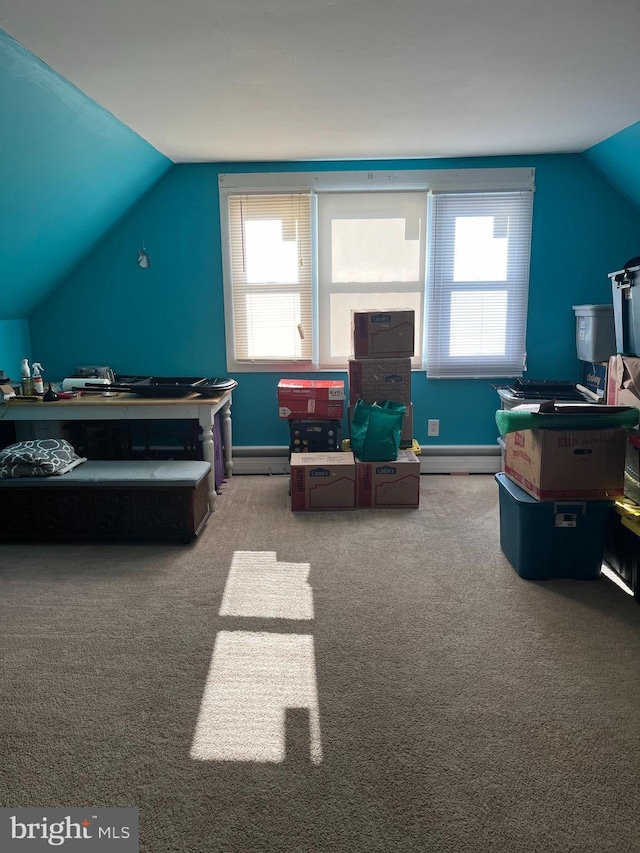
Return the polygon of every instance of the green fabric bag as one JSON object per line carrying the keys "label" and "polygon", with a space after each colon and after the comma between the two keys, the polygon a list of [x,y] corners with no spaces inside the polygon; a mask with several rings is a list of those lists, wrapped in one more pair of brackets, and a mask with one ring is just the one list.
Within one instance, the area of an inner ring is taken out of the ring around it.
{"label": "green fabric bag", "polygon": [[397,459],[401,435],[403,419],[406,409],[404,404],[391,401],[385,401],[379,404],[357,400],[351,421],[351,449],[361,461],[393,461]]}

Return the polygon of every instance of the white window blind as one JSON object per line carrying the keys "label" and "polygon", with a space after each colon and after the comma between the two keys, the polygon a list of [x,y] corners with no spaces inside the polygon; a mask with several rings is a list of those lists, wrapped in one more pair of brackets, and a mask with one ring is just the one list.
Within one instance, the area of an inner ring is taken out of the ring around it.
{"label": "white window blind", "polygon": [[424,311],[425,247],[427,192],[324,192],[318,194],[318,293],[319,365],[323,368],[344,368],[352,351],[351,317],[354,310],[414,310],[416,321],[416,349],[415,368],[421,365],[422,319]]}
{"label": "white window blind", "polygon": [[289,361],[311,361],[313,353],[311,230],[310,192],[294,192],[290,193],[253,193],[228,196],[228,226],[231,297],[233,304],[233,356],[237,363],[263,363]]}
{"label": "white window blind", "polygon": [[512,192],[433,193],[431,251],[427,289],[427,307],[428,323],[426,368],[428,377],[509,377],[522,375],[525,347],[533,192],[527,191]]}

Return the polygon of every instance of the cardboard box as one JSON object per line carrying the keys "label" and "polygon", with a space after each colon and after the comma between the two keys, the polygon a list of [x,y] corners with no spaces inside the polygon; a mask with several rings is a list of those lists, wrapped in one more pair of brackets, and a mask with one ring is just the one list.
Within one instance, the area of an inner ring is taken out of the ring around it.
{"label": "cardboard box", "polygon": [[332,419],[341,420],[344,416],[345,389],[343,380],[316,380],[294,379],[285,378],[280,380],[277,389],[279,417],[283,419]]}
{"label": "cardboard box", "polygon": [[380,402],[388,400],[409,404],[411,400],[411,358],[382,358],[380,359],[352,359],[348,360],[349,386],[349,403],[353,406],[359,398],[369,402]]}
{"label": "cardboard box", "polygon": [[628,436],[625,460],[624,489],[624,497],[640,505],[640,432],[637,428],[628,431]]}
{"label": "cardboard box", "polygon": [[612,429],[574,430],[535,429],[505,434],[505,473],[524,490],[539,501],[588,500],[613,500],[624,495],[624,474],[627,431],[621,427]]}
{"label": "cardboard box", "polygon": [[313,398],[295,397],[284,397],[279,399],[278,404],[279,419],[322,419],[341,420],[344,415],[344,400],[317,400]]}
{"label": "cardboard box", "polygon": [[279,382],[277,388],[278,400],[294,398],[324,400],[346,400],[344,380],[316,380],[283,378]]}
{"label": "cardboard box", "polygon": [[608,375],[608,362],[593,362],[583,361],[581,384],[590,391],[598,396],[601,401],[606,401],[608,392],[608,387],[607,383]]}
{"label": "cardboard box", "polygon": [[407,450],[399,450],[397,461],[389,462],[361,461],[356,457],[357,486],[356,491],[356,506],[360,508],[415,508],[419,507],[420,489],[420,463],[414,452]]}
{"label": "cardboard box", "polygon": [[640,358],[618,354],[610,358],[608,368],[607,401],[608,405],[625,405],[640,408]]}
{"label": "cardboard box", "polygon": [[305,420],[293,419],[288,421],[290,432],[290,443],[289,447],[290,453],[300,453],[336,451],[340,449],[340,442],[341,422],[334,420]]}
{"label": "cardboard box", "polygon": [[[406,410],[403,419],[400,443],[400,447],[411,447],[413,442],[413,404],[409,403],[406,407]],[[350,435],[351,421],[355,405],[348,407],[348,419],[349,433]]]}
{"label": "cardboard box", "polygon": [[354,455],[350,452],[328,452],[324,453],[305,453],[292,456],[290,461],[291,479],[291,507],[293,511],[304,511],[350,509],[355,508],[355,482],[356,476]]}
{"label": "cardboard box", "polygon": [[412,309],[404,311],[382,311],[354,312],[352,325],[354,353],[355,358],[400,357],[413,357],[415,349],[415,313]]}

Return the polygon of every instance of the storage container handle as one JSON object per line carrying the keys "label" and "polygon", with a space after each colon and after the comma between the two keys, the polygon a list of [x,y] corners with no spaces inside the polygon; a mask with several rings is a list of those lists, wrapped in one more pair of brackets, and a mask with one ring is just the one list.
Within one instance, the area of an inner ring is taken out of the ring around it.
{"label": "storage container handle", "polygon": [[566,501],[564,502],[554,502],[554,513],[555,515],[560,507],[569,507],[574,508],[581,507],[581,513],[584,514],[586,513],[586,502],[576,502]]}

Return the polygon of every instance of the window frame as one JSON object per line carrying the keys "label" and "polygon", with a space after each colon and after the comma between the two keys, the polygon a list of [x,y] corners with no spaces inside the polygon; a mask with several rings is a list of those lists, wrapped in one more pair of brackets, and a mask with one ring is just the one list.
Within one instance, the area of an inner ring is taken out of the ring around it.
{"label": "window frame", "polygon": [[[522,218],[521,228],[528,228],[528,240],[527,251],[519,251],[519,240],[507,245],[507,274],[504,280],[455,281],[453,275],[446,277],[444,271],[454,272],[455,228],[461,212],[461,207],[446,209],[440,214],[441,234],[435,227],[437,201],[432,198],[430,216],[432,235],[430,246],[433,252],[430,262],[427,304],[440,328],[447,327],[442,341],[451,343],[451,296],[462,291],[473,293],[505,291],[507,296],[506,331],[506,352],[502,355],[480,355],[466,356],[445,354],[438,337],[429,335],[430,317],[426,322],[425,368],[428,378],[493,378],[523,376],[526,347],[526,333],[532,214],[532,206],[525,209],[515,195],[526,196],[526,190],[487,192],[487,216],[492,194],[503,195],[498,213],[504,213],[510,209],[511,214]],[[439,274],[435,272],[436,254],[447,256]],[[516,320],[521,320],[522,324],[517,331],[515,345],[510,339]],[[514,194],[513,200],[507,203],[503,198],[506,192]],[[518,285],[526,274],[526,286]],[[447,251],[439,250],[440,242]],[[457,194],[443,193],[451,197]],[[463,192],[461,196],[470,195]]]}
{"label": "window frame", "polygon": [[[318,329],[320,324],[317,273],[317,214],[314,196],[323,192],[410,191],[472,192],[518,190],[535,191],[535,169],[527,167],[516,168],[396,170],[294,172],[290,171],[220,173],[218,177],[227,367],[228,374],[248,372],[292,373],[343,372],[348,367],[319,367]],[[231,270],[230,231],[228,200],[230,195],[258,193],[296,193],[312,193],[311,229],[313,320],[312,360],[238,361],[235,352],[235,319],[233,311],[233,286]],[[423,339],[420,370],[426,368],[428,318],[423,316]],[[430,246],[430,210],[427,215],[426,275],[427,281],[431,267]],[[425,281],[423,299],[426,314],[429,298]]]}

